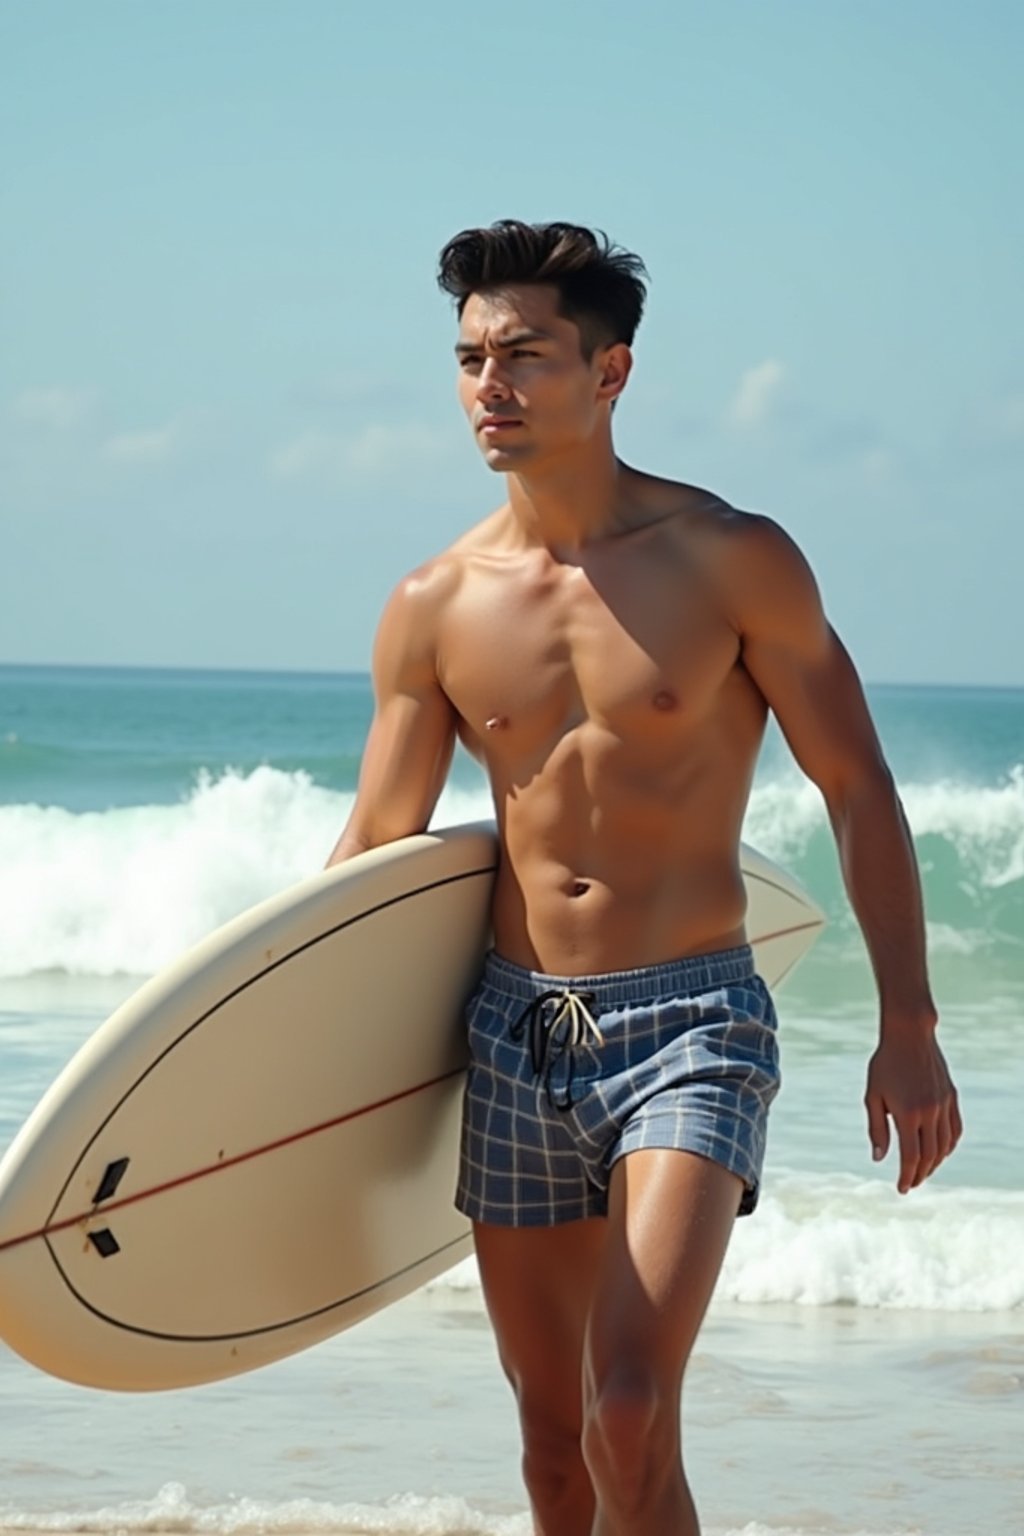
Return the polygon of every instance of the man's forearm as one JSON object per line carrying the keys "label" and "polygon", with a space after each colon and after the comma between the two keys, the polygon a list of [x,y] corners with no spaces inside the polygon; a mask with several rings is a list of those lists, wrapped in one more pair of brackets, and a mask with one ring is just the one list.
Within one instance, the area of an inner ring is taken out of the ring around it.
{"label": "man's forearm", "polygon": [[882,1028],[933,1026],[937,1016],[927,976],[925,925],[920,878],[911,832],[893,781],[887,774],[880,774],[862,782],[828,807],[839,851],[846,888],[870,954],[880,998]]}

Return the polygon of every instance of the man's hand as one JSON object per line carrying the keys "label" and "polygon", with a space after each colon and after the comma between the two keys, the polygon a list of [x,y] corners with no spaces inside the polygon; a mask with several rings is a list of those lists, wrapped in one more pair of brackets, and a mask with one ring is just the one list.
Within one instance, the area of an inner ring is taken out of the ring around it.
{"label": "man's hand", "polygon": [[869,1063],[865,1099],[869,1134],[876,1162],[888,1153],[890,1139],[889,1116],[894,1121],[900,1149],[899,1193],[904,1194],[924,1182],[954,1149],[963,1131],[955,1089],[932,1029],[893,1030],[885,1034]]}

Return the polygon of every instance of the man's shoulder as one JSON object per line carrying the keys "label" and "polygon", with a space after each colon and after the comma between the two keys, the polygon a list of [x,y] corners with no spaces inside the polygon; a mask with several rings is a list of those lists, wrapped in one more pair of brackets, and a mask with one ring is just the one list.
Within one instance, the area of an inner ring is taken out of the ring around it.
{"label": "man's shoulder", "polygon": [[780,522],[763,513],[749,512],[724,505],[709,517],[703,546],[705,571],[714,584],[724,609],[737,632],[776,631],[794,623],[816,625],[821,617],[821,600],[816,578],[804,553]]}
{"label": "man's shoulder", "polygon": [[412,612],[420,622],[447,606],[457,594],[474,557],[487,551],[493,544],[498,523],[502,515],[500,511],[491,514],[462,534],[447,547],[429,557],[403,576],[392,593],[387,607]]}
{"label": "man's shoulder", "polygon": [[742,509],[714,493],[697,491],[695,487],[679,487],[687,494],[679,500],[681,516],[676,520],[678,535],[696,552],[701,552],[727,569],[752,566],[784,565],[801,558],[798,546],[779,521],[766,514]]}
{"label": "man's shoulder", "polygon": [[716,592],[724,612],[737,629],[747,628],[765,609],[806,607],[818,603],[817,584],[804,554],[779,521],[761,512],[743,510],[717,494],[694,487],[663,482],[667,508],[675,491],[677,516],[667,516],[662,525],[682,568],[697,571],[707,587]]}
{"label": "man's shoulder", "polygon": [[650,503],[657,515],[655,519],[686,553],[699,559],[706,559],[726,567],[786,559],[797,547],[780,523],[766,514],[742,509],[716,493],[693,485],[649,477]]}
{"label": "man's shoulder", "polygon": [[716,493],[689,486],[680,486],[680,504],[682,531],[700,537],[725,549],[741,550],[771,543],[786,536],[780,524],[766,514],[742,509]]}

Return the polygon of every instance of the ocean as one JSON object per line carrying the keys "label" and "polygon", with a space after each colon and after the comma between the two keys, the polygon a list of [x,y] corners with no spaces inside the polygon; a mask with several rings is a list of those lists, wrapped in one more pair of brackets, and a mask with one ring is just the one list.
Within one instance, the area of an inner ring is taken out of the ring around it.
{"label": "ocean", "polygon": [[[869,700],[907,809],[924,877],[933,983],[941,1014],[940,1039],[960,1091],[965,1133],[959,1150],[922,1190],[896,1195],[896,1155],[872,1164],[861,1097],[877,1016],[865,949],[846,902],[823,805],[773,730],[763,751],[744,837],[792,870],[829,912],[827,933],[778,996],[784,1084],[773,1114],[761,1207],[737,1228],[683,1391],[687,1464],[709,1536],[1021,1536],[1024,1520],[1024,1113],[1024,690],[871,687]],[[0,667],[0,1151],[77,1045],[139,983],[221,922],[322,866],[348,814],[373,703],[366,676]],[[513,1403],[500,1373],[471,1260],[409,1300],[308,1353],[240,1379],[192,1391],[135,1397],[90,1392],[44,1377],[0,1346],[0,1531],[389,1532],[526,1536]],[[438,825],[491,814],[479,768],[460,751],[434,820]]]}

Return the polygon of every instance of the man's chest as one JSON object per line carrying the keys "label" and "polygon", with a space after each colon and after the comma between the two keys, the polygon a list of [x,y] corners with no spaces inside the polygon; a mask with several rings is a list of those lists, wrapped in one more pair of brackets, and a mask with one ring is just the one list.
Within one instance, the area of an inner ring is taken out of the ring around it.
{"label": "man's chest", "polygon": [[442,684],[459,713],[476,734],[523,729],[562,730],[588,719],[624,735],[634,728],[676,729],[706,714],[740,654],[737,637],[714,597],[694,573],[681,572],[670,562],[645,561],[593,568],[563,567],[516,579],[490,573],[466,583],[443,621],[439,659]]}

